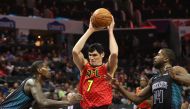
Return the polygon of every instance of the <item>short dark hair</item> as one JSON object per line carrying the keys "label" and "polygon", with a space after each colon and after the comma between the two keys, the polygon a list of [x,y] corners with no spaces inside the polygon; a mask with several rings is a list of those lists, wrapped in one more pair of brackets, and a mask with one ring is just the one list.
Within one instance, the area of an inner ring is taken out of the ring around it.
{"label": "short dark hair", "polygon": [[32,73],[34,73],[34,74],[38,72],[37,69],[42,66],[44,62],[40,60],[38,61],[33,62],[30,68]]}
{"label": "short dark hair", "polygon": [[102,54],[104,52],[104,48],[103,48],[102,44],[98,43],[95,43],[91,44],[88,48],[88,52],[92,52],[96,50],[98,53]]}
{"label": "short dark hair", "polygon": [[165,56],[167,56],[167,58],[168,58],[170,63],[173,64],[175,63],[176,59],[175,52],[174,54],[173,50],[167,48],[163,48],[162,50]]}

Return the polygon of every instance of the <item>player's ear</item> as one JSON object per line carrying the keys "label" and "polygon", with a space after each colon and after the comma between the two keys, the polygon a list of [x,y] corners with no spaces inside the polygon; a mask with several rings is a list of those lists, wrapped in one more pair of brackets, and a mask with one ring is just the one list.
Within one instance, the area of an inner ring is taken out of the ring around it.
{"label": "player's ear", "polygon": [[41,75],[42,69],[41,68],[37,68],[38,73],[40,73]]}
{"label": "player's ear", "polygon": [[104,51],[102,54],[101,52],[101,54],[102,59],[105,55]]}
{"label": "player's ear", "polygon": [[169,58],[165,57],[167,58],[164,58],[164,62],[169,62]]}

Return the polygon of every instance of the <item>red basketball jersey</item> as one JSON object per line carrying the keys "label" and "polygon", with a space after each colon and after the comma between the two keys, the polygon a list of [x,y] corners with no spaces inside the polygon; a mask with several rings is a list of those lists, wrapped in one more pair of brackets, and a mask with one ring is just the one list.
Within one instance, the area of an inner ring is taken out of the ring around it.
{"label": "red basketball jersey", "polygon": [[[151,109],[151,107],[149,103],[145,100],[144,101],[136,106],[140,109],[142,108],[143,109]],[[143,90],[139,87],[137,87],[136,89],[136,93],[137,95]]]}
{"label": "red basketball jersey", "polygon": [[107,73],[107,69],[105,65],[106,64],[100,65],[102,66],[92,67],[88,62],[88,65],[87,63],[82,71],[82,74],[80,80],[79,88],[79,92],[80,92],[83,98],[83,99],[80,103],[82,108],[84,109],[88,109],[93,107],[97,107],[105,105],[110,105],[112,102],[112,87],[109,83],[104,77]]}

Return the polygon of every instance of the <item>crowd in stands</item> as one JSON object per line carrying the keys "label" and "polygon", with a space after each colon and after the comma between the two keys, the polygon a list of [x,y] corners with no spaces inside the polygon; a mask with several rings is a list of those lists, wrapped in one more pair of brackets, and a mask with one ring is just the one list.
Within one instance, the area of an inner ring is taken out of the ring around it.
{"label": "crowd in stands", "polygon": [[[52,80],[45,83],[43,88],[48,96],[54,99],[60,99],[65,96],[66,93],[77,89],[78,82],[79,78],[79,72],[77,68],[73,63],[72,58],[67,53],[67,48],[65,47],[65,43],[59,44],[63,46],[55,47],[56,44],[52,45],[49,42],[45,45],[40,47],[35,45],[35,41],[39,39],[31,38],[31,35],[24,35],[20,38],[20,34],[15,34],[18,32],[15,30],[5,29],[1,30],[0,47],[0,69],[1,83],[0,98],[1,102],[5,96],[6,96],[16,88],[21,81],[28,77],[31,77],[32,75],[27,69],[32,62],[36,60],[43,60],[51,62],[50,66],[52,70]],[[119,67],[116,73],[116,77],[120,82],[125,87],[130,91],[134,92],[136,87],[139,86],[139,79],[140,75],[145,75],[149,77],[149,79],[153,75],[158,73],[156,69],[152,65],[152,60],[154,55],[159,49],[164,47],[168,47],[168,41],[162,37],[149,38],[148,37],[149,41],[145,38],[141,38],[149,42],[144,42],[140,37],[136,36],[128,36],[127,39],[125,35],[125,39],[119,40],[118,41],[120,51],[119,58]],[[118,104],[125,104],[130,107],[133,106],[133,103],[123,97],[120,93],[113,89],[114,95],[113,103]],[[8,38],[3,35],[9,36],[9,39],[3,39]],[[144,44],[147,43],[148,45]],[[122,36],[119,37],[122,38]],[[146,48],[149,47],[149,49]]]}
{"label": "crowd in stands", "polygon": [[[16,30],[8,29],[2,29],[0,36],[0,102],[11,92],[18,87],[22,80],[33,75],[26,69],[34,60],[43,60],[51,62],[50,66],[52,70],[52,80],[46,82],[43,87],[44,91],[49,98],[56,99],[62,99],[65,95],[67,93],[74,90],[76,91],[80,74],[77,68],[73,63],[71,55],[68,55],[67,46],[67,42],[58,42],[54,39],[43,39],[44,46],[36,46],[35,43],[38,39],[31,34],[27,35],[20,33],[18,34]],[[116,22],[121,22],[116,26],[123,27],[131,26],[130,21],[131,20],[135,26],[140,26],[142,22],[141,19],[144,20],[152,18],[189,18],[189,4],[188,0],[167,0],[101,0],[101,2],[96,0],[84,0],[69,2],[69,0],[66,2],[59,0],[3,0],[0,5],[0,14],[6,15],[29,16],[35,16],[47,18],[53,18],[62,17],[70,19],[87,21],[94,10],[100,7],[106,7],[111,11],[116,18]],[[152,65],[152,59],[156,52],[161,48],[169,46],[169,42],[165,37],[161,37],[147,38],[150,40],[143,39],[149,42],[143,42],[140,37],[136,36],[129,37],[125,36],[125,39],[117,40],[119,45],[119,68],[118,68],[115,76],[127,90],[134,92],[136,87],[139,86],[139,79],[140,75],[147,75],[149,78],[153,75],[159,72]],[[125,104],[130,107],[134,104],[128,100],[115,90],[113,90],[114,94],[113,104]],[[184,66],[190,71],[190,65],[185,58],[183,62]],[[136,21],[132,20],[135,16]],[[126,23],[128,19],[130,24]],[[187,49],[188,54],[190,53]]]}
{"label": "crowd in stands", "polygon": [[90,17],[90,16],[95,9],[102,7],[109,9],[114,16],[116,21],[118,22],[116,26],[119,27],[129,27],[138,26],[136,27],[142,26],[144,21],[147,19],[157,18],[161,19],[174,18],[186,18],[190,17],[190,10],[189,6],[190,4],[188,0],[133,0],[72,0],[68,1],[62,0],[13,0],[9,1],[5,0],[2,0],[0,6],[0,14],[6,15],[29,16],[33,16],[47,18],[62,18],[78,20],[82,20],[87,21]]}

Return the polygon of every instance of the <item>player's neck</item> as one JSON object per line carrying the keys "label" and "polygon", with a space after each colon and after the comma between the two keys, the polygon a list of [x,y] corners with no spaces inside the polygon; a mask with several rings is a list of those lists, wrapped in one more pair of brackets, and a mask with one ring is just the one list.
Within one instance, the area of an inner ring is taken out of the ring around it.
{"label": "player's neck", "polygon": [[37,75],[35,79],[37,80],[35,81],[38,81],[41,85],[43,83],[43,79],[41,75]]}
{"label": "player's neck", "polygon": [[172,65],[168,63],[166,63],[160,68],[160,72],[162,76],[163,74],[167,73],[168,69],[168,68],[172,67]]}
{"label": "player's neck", "polygon": [[103,63],[100,64],[94,65],[89,64],[93,67],[98,67],[103,65]]}

